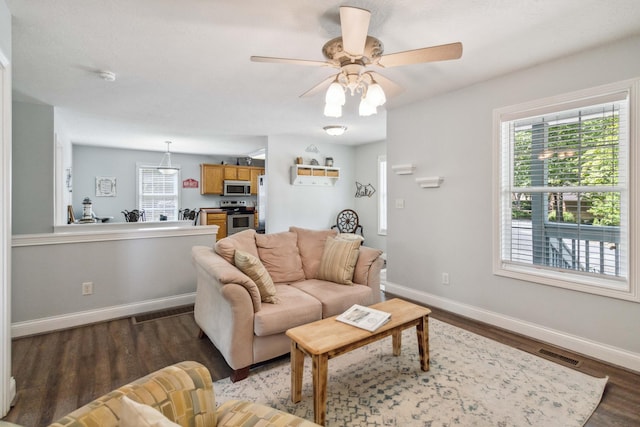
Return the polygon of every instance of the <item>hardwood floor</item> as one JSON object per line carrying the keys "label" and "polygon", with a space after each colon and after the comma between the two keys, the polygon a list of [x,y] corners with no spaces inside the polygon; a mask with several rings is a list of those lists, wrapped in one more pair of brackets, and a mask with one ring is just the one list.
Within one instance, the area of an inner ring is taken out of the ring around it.
{"label": "hardwood floor", "polygon": [[[228,377],[231,371],[220,354],[208,339],[197,339],[198,329],[191,313],[136,323],[131,318],[121,319],[82,327],[13,340],[12,369],[17,383],[18,393],[15,405],[4,420],[25,426],[43,426],[115,388],[163,367],[184,360],[196,360],[208,367],[214,380]],[[609,378],[602,401],[586,426],[591,427],[640,426],[640,375],[632,372],[558,349],[510,332],[455,315],[432,307],[432,317],[506,344],[535,353],[542,346],[581,362],[578,367],[562,364],[590,375]]]}

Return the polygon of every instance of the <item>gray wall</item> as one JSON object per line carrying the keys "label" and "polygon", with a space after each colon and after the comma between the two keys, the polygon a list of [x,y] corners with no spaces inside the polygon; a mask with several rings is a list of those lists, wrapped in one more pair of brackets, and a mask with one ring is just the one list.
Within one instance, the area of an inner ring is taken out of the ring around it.
{"label": "gray wall", "polygon": [[361,145],[356,147],[356,181],[364,185],[372,184],[376,191],[372,197],[361,197],[355,199],[355,209],[358,214],[360,223],[363,227],[365,238],[365,245],[379,249],[386,253],[386,235],[378,235],[378,197],[381,190],[378,184],[378,157],[386,154],[387,145],[385,141]]}
{"label": "gray wall", "polygon": [[[93,211],[98,217],[113,216],[115,222],[124,222],[122,211],[135,209],[137,204],[136,195],[136,163],[140,162],[152,165],[156,165],[160,163],[163,153],[150,151],[119,149],[73,144],[73,205],[76,218],[80,218],[82,214],[82,202],[85,197],[89,197],[93,203]],[[227,157],[171,153],[172,165],[181,166],[180,181],[190,178],[197,180],[200,187],[200,163],[219,163],[223,160],[227,163],[235,164],[235,160]],[[220,196],[208,195],[200,195],[200,188],[184,188],[180,187],[180,207],[194,209],[219,205]],[[117,193],[115,197],[95,197],[95,181],[97,176],[116,177]],[[255,197],[245,197],[251,207],[255,201]],[[256,161],[251,165],[259,166],[260,161]]]}
{"label": "gray wall", "polygon": [[[267,155],[268,181],[267,232],[271,233],[287,230],[291,226],[315,229],[324,229],[329,228],[336,223],[336,216],[341,210],[355,207],[355,148],[327,143],[324,139],[313,139],[282,135],[269,137]],[[290,169],[297,156],[302,156],[307,165],[314,156],[320,164],[324,164],[324,157],[334,157],[334,167],[340,167],[340,177],[334,186],[305,186],[290,185]],[[313,143],[318,149],[320,154],[314,155],[304,150]]]}
{"label": "gray wall", "polygon": [[[505,76],[389,112],[388,135],[388,160],[390,165],[414,162],[417,167],[416,174],[404,176],[389,174],[389,234],[387,240],[388,264],[387,276],[389,281],[413,290],[425,299],[434,296],[517,320],[529,322],[585,340],[604,344],[640,355],[640,340],[637,327],[640,323],[640,304],[501,277],[492,274],[492,243],[493,235],[492,198],[493,173],[492,168],[492,109],[640,76],[640,36]],[[415,184],[414,177],[440,175],[446,178],[439,189],[422,189]],[[441,272],[450,273],[450,286],[441,285]],[[405,199],[405,209],[395,209],[395,199]]]}
{"label": "gray wall", "polygon": [[12,158],[12,196],[13,234],[47,233],[53,231],[54,211],[54,185],[53,181],[54,173],[54,110],[52,106],[19,102],[13,102],[12,123],[13,127]]}

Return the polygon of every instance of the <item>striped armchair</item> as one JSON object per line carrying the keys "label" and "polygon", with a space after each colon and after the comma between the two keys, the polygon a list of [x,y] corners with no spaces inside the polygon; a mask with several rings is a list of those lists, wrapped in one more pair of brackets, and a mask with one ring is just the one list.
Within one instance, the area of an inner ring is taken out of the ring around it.
{"label": "striped armchair", "polygon": [[259,404],[242,401],[228,401],[216,409],[212,378],[206,367],[197,362],[185,361],[159,370],[113,391],[72,412],[49,426],[52,427],[87,427],[92,426],[111,427],[120,426],[121,398],[126,396],[135,401],[151,406],[159,411],[170,420],[184,427],[191,426],[214,427],[232,426],[237,427],[245,426],[312,427],[318,425],[311,422],[281,411]]}

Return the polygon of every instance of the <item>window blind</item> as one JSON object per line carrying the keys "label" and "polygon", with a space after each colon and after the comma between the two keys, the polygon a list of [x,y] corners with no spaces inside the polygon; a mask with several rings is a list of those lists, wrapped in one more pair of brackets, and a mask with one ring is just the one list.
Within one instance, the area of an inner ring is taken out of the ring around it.
{"label": "window blind", "polygon": [[604,286],[626,286],[622,279],[628,279],[629,190],[629,92],[622,91],[563,104],[564,109],[554,105],[545,112],[543,107],[528,111],[503,116],[500,125],[501,150],[500,239],[502,263],[532,267],[549,275],[560,272],[614,280],[600,283]]}
{"label": "window blind", "polygon": [[138,166],[138,209],[144,210],[147,221],[159,221],[161,215],[167,216],[166,220],[177,220],[179,207],[179,193],[178,189],[179,177],[179,173],[171,175],[167,174],[161,174],[155,166]]}

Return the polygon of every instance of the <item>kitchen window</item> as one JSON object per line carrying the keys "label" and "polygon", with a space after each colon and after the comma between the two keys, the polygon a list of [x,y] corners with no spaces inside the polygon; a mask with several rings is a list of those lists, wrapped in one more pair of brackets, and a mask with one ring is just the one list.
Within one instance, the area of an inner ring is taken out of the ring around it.
{"label": "kitchen window", "polygon": [[630,123],[636,114],[639,81],[631,81],[501,109],[494,112],[496,154],[496,220],[494,250],[494,274],[555,286],[640,302],[636,273],[638,255],[633,252],[639,243],[636,205],[640,188],[636,174],[640,170],[637,152],[637,125]]}
{"label": "kitchen window", "polygon": [[137,165],[137,197],[139,210],[144,210],[147,221],[160,221],[162,216],[163,220],[173,221],[178,220],[179,201],[179,192],[180,172],[173,174],[162,174],[157,170],[157,166],[145,165]]}

